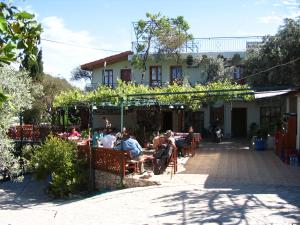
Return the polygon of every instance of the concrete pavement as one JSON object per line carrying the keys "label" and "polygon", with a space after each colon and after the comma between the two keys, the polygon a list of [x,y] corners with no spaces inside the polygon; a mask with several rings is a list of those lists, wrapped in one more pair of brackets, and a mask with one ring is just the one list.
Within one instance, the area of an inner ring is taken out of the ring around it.
{"label": "concrete pavement", "polygon": [[[45,182],[36,182],[26,178],[24,182],[19,184],[8,182],[0,184],[0,225],[70,225],[123,224],[227,224],[290,224],[300,223],[300,187],[297,179],[299,168],[288,168],[274,157],[272,152],[256,153],[248,149],[240,150],[245,152],[225,150],[225,144],[220,149],[216,148],[209,149],[208,146],[202,145],[194,158],[188,160],[187,164],[181,167],[178,174],[171,178],[170,174],[160,175],[161,185],[141,188],[126,189],[104,193],[99,193],[87,198],[78,198],[67,201],[51,201],[44,193]],[[256,179],[255,176],[259,174],[256,169],[252,170],[251,164],[257,161],[259,166],[263,165],[263,161],[267,161],[267,165],[277,165],[268,172],[267,168],[260,167],[263,172],[265,179]],[[296,183],[290,175],[288,179],[283,179],[286,183],[273,182],[281,178],[291,171],[295,175]],[[238,163],[237,169],[233,155],[245,162],[252,157],[248,164]],[[241,180],[241,176],[246,176],[247,179]],[[273,175],[277,170],[277,176]],[[239,170],[234,172],[233,168]]]}

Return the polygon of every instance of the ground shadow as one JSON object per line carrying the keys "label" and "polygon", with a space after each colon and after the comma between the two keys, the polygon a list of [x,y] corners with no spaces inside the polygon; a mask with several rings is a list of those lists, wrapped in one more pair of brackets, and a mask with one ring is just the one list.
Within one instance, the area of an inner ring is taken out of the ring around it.
{"label": "ground shadow", "polygon": [[[281,217],[295,221],[300,221],[300,212],[299,208],[291,208],[289,204],[299,205],[300,194],[298,190],[297,196],[291,197],[291,193],[294,193],[293,189],[285,190],[262,187],[255,187],[256,191],[252,191],[254,187],[242,188],[228,190],[218,190],[202,191],[198,189],[190,191],[181,191],[167,195],[161,197],[153,200],[153,203],[161,202],[166,209],[166,213],[158,214],[154,216],[161,218],[168,217],[171,221],[172,217],[181,219],[175,224],[237,224],[276,224],[281,222],[279,221],[272,221],[272,218]],[[265,194],[278,194],[285,200],[274,202],[262,201],[260,196]],[[290,210],[285,210],[287,206]],[[288,203],[284,201],[288,199]]]}

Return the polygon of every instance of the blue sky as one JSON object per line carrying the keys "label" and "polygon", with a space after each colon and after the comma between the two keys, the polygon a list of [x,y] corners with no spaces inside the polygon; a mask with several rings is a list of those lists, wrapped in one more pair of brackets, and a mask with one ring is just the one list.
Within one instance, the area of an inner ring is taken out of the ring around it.
{"label": "blue sky", "polygon": [[[144,19],[146,12],[155,13],[160,12],[164,15],[171,17],[182,16],[187,20],[191,27],[190,31],[196,37],[233,36],[260,35],[275,34],[284,17],[294,18],[300,15],[300,0],[205,0],[109,0],[86,0],[82,1],[62,0],[53,0],[49,1],[35,0],[27,0],[25,1],[15,0],[14,4],[27,10],[33,12],[37,15],[37,20],[43,24],[44,29],[43,38],[62,42],[71,43],[89,48],[79,48],[72,46],[63,45],[42,41],[45,72],[69,79],[71,70],[78,65],[102,58],[115,53],[107,51],[102,51],[87,49],[91,48],[108,49],[120,51],[131,50],[131,41],[133,37],[132,22],[140,19]],[[84,83],[77,83],[78,86],[83,87]]]}

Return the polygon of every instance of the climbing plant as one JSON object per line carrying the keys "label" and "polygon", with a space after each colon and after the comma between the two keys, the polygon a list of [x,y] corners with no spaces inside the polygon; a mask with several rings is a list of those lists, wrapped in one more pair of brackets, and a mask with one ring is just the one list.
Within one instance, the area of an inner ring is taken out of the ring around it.
{"label": "climbing plant", "polygon": [[122,98],[125,106],[130,106],[132,101],[139,101],[139,105],[147,105],[155,103],[159,105],[178,104],[182,104],[189,108],[194,109],[198,109],[203,102],[213,102],[220,100],[228,101],[238,97],[243,100],[251,100],[253,96],[248,85],[233,84],[228,80],[220,82],[213,82],[206,85],[202,85],[198,84],[193,87],[189,85],[170,84],[166,86],[153,88],[144,85],[140,85],[118,81],[118,85],[115,89],[105,86],[100,86],[97,90],[89,92],[85,92],[78,90],[73,90],[61,93],[54,98],[54,107],[67,107],[73,105],[89,105],[93,104],[98,105],[106,105],[119,106]]}

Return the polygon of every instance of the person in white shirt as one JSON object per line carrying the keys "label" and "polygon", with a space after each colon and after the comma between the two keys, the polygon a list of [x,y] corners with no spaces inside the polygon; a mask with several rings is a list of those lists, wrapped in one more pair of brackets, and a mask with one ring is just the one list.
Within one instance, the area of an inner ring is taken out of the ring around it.
{"label": "person in white shirt", "polygon": [[110,129],[108,129],[105,136],[101,139],[101,141],[102,147],[107,148],[113,148],[114,146],[115,140],[116,142],[116,137],[110,133],[112,133],[112,130]]}

